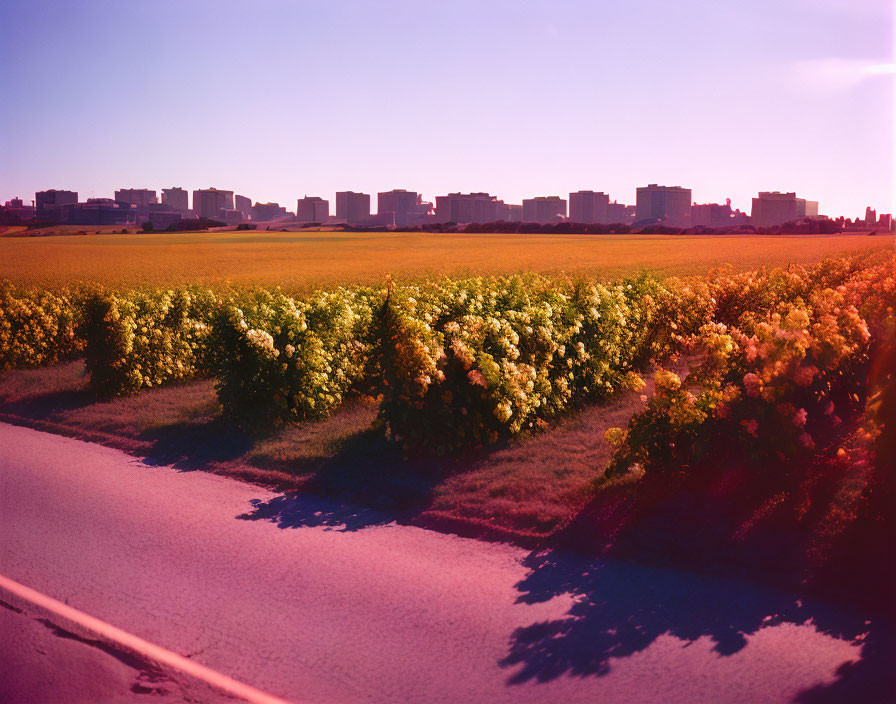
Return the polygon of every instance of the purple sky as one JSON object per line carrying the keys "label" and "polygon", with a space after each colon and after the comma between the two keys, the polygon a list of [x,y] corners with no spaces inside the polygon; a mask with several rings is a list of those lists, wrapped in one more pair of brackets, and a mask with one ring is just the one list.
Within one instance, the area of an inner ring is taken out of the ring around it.
{"label": "purple sky", "polygon": [[563,195],[580,188],[606,191],[622,202],[634,202],[634,187],[651,182],[692,187],[697,202],[731,200],[746,210],[756,190],[791,190],[820,201],[823,214],[856,216],[869,204],[883,211],[894,210],[893,8],[890,0],[598,0],[408,2],[169,0],[114,2],[91,1],[5,0],[0,5],[0,69],[4,83],[0,111],[0,200],[52,187],[77,189],[82,197],[109,196],[118,187],[220,187],[293,208],[303,194],[332,198],[336,190],[378,191],[397,187],[420,191],[428,198],[450,191],[485,190],[513,203],[532,195]]}

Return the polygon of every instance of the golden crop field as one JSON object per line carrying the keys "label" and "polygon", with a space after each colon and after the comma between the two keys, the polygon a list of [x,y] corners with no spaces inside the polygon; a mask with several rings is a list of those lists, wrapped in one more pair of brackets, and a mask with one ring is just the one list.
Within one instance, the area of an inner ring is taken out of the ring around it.
{"label": "golden crop field", "polygon": [[387,273],[404,282],[428,277],[503,274],[522,272],[584,274],[607,278],[648,270],[666,275],[697,273],[728,263],[737,268],[813,263],[829,255],[894,248],[893,236],[842,235],[834,236],[698,236],[376,233],[231,231],[200,233],[111,234],[70,236],[0,237],[0,279],[52,286],[88,281],[117,286],[235,283],[277,285],[297,290],[338,285],[382,282]]}

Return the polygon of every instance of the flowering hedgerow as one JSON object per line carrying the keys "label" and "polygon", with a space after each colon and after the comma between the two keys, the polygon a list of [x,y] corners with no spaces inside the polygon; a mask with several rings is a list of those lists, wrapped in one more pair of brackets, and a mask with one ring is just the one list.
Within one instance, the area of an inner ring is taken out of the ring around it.
{"label": "flowering hedgerow", "polygon": [[11,368],[39,366],[52,363],[75,355],[83,350],[83,342],[79,331],[81,307],[81,292],[65,290],[57,293],[35,289],[19,287],[0,281],[0,371]]}
{"label": "flowering hedgerow", "polygon": [[161,291],[134,291],[119,293],[97,292],[89,297],[84,306],[86,345],[86,362],[92,389],[102,396],[118,396],[166,383],[188,379],[208,372],[212,353],[209,347],[209,324],[218,306],[218,298],[213,292],[195,286],[182,289]]}
{"label": "flowering hedgerow", "polygon": [[612,429],[607,436],[616,449],[608,473],[612,475],[633,470],[684,471],[716,452],[729,452],[759,460],[780,459],[806,453],[841,423],[844,416],[858,412],[866,386],[869,349],[875,344],[874,333],[892,326],[894,305],[893,260],[857,268],[852,261],[825,262],[814,270],[792,270],[721,277],[712,282],[715,298],[723,303],[721,314],[736,325],[716,322],[704,326],[690,343],[704,351],[704,363],[684,382],[675,374],[661,369],[656,375],[656,391],[645,410],[633,417],[627,429]]}
{"label": "flowering hedgerow", "polygon": [[246,428],[259,429],[327,415],[354,389],[380,396],[379,419],[389,438],[404,446],[446,452],[463,446],[487,444],[543,425],[578,403],[644,384],[637,372],[647,364],[681,351],[702,351],[705,362],[684,382],[672,372],[658,372],[654,397],[627,427],[608,434],[617,447],[610,473],[642,468],[686,468],[720,447],[761,458],[787,456],[806,451],[862,402],[868,353],[893,325],[895,293],[893,260],[853,257],[828,260],[817,266],[737,273],[721,269],[708,276],[660,281],[645,276],[609,284],[529,275],[437,281],[420,285],[390,286],[386,294],[357,287],[293,298],[278,290],[212,291],[200,288],[84,293],[50,293],[0,286],[0,368],[50,363],[85,350],[93,389],[109,397],[198,376],[214,376],[224,414]]}
{"label": "flowering hedgerow", "polygon": [[288,422],[324,417],[341,404],[345,393],[360,381],[366,368],[368,346],[363,337],[370,328],[371,310],[370,298],[365,291],[340,290],[330,293],[319,293],[305,300],[295,299],[279,292],[255,291],[241,302],[224,305],[214,319],[211,340],[217,352],[214,367],[218,397],[226,417],[251,430],[263,430]]}
{"label": "flowering hedgerow", "polygon": [[694,290],[681,281],[673,285],[680,293],[648,277],[608,285],[586,282],[559,284],[553,280],[535,275],[451,281],[392,290],[378,312],[375,336],[382,397],[380,416],[389,437],[406,446],[447,451],[458,446],[490,443],[532,428],[567,410],[574,403],[642,383],[634,371],[636,364],[669,351],[680,333],[690,334],[708,315],[709,291],[702,297],[708,305],[683,307],[674,301],[695,298]]}

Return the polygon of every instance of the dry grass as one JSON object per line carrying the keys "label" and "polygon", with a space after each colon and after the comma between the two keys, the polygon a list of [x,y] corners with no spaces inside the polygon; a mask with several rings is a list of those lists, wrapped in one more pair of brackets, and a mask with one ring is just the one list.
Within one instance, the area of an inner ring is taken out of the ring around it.
{"label": "dry grass", "polygon": [[373,427],[377,410],[369,402],[351,402],[326,420],[290,426],[264,438],[245,437],[220,421],[212,382],[203,381],[142,391],[135,396],[100,402],[88,392],[82,361],[38,369],[10,372],[0,379],[0,419],[112,446],[154,463],[172,464],[183,470],[203,469],[288,489],[300,489],[402,514],[404,519],[450,526],[453,530],[465,524],[518,539],[539,539],[569,521],[589,501],[591,485],[609,459],[610,449],[603,436],[608,426],[623,425],[641,403],[637,393],[622,393],[606,405],[588,407],[555,425],[550,431],[517,439],[500,448],[446,460],[402,458]]}
{"label": "dry grass", "polygon": [[838,236],[723,236],[448,234],[243,231],[232,232],[24,237],[0,237],[0,279],[57,286],[80,281],[101,282],[114,286],[236,283],[278,285],[298,290],[344,284],[379,283],[388,274],[405,281],[429,277],[534,272],[579,274],[612,277],[648,270],[663,274],[699,273],[727,263],[739,268],[815,262],[829,255],[892,248],[893,236],[842,235]]}

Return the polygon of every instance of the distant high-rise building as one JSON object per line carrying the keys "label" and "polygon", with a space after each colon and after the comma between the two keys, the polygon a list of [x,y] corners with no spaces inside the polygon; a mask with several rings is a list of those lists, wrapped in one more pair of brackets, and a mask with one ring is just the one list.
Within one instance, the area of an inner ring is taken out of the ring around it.
{"label": "distant high-rise building", "polygon": [[0,209],[0,224],[8,225],[25,223],[34,220],[35,210],[34,205],[25,205],[21,198],[13,198],[5,203]]}
{"label": "distant high-rise building", "polygon": [[238,194],[234,196],[234,209],[239,212],[242,220],[249,220],[252,212],[252,203],[250,198]]}
{"label": "distant high-rise building", "polygon": [[819,203],[816,201],[809,201],[805,199],[798,198],[796,199],[797,205],[797,218],[814,217],[818,215]]}
{"label": "distant high-rise building", "polygon": [[607,205],[607,224],[632,224],[635,220],[635,215],[636,207],[613,201]]}
{"label": "distant high-rise building", "polygon": [[233,191],[220,190],[215,188],[193,190],[193,210],[198,217],[224,221],[225,217],[224,211],[230,210],[234,210],[234,204]]}
{"label": "distant high-rise building", "polygon": [[639,187],[636,191],[636,221],[657,219],[670,226],[677,227],[687,227],[690,223],[692,189],[675,186],[662,186],[655,184],[651,184],[645,187]]}
{"label": "distant high-rise building", "polygon": [[174,187],[172,188],[162,189],[162,203],[173,209],[185,212],[189,210],[189,195],[187,191],[180,187]]}
{"label": "distant high-rise building", "polygon": [[524,222],[534,222],[546,224],[558,222],[564,219],[567,213],[567,201],[557,196],[543,196],[523,200],[522,205],[523,211],[522,216]]}
{"label": "distant high-rise building", "polygon": [[142,207],[157,203],[156,191],[148,189],[132,189],[122,189],[115,191],[114,198],[115,202],[125,203]]}
{"label": "distant high-rise building", "polygon": [[509,204],[502,201],[496,201],[495,206],[495,220],[507,222],[522,222],[522,204]]}
{"label": "distant high-rise building", "polygon": [[692,204],[691,209],[691,225],[716,228],[741,225],[746,224],[748,217],[739,210],[732,210],[730,198],[724,205],[715,203],[709,204]]}
{"label": "distant high-rise building", "polygon": [[[752,224],[757,227],[771,227],[780,225],[799,218],[800,205],[795,193],[791,192],[784,193],[780,192],[759,192],[758,197],[752,199],[752,209],[751,216]],[[807,207],[803,205],[804,212]]]}
{"label": "distant high-rise building", "polygon": [[605,224],[609,223],[608,214],[609,196],[603,192],[581,191],[569,194],[569,221],[575,223],[596,223]]}
{"label": "distant high-rise building", "polygon": [[877,223],[877,214],[875,209],[872,209],[870,206],[866,208],[865,219],[865,224],[873,225]]}
{"label": "distant high-rise building", "polygon": [[340,219],[344,219],[348,224],[353,225],[365,222],[370,218],[370,194],[347,191],[345,192],[336,192],[336,217]]}
{"label": "distant high-rise building", "polygon": [[891,214],[880,214],[878,224],[881,228],[888,232],[893,231],[893,218]]}
{"label": "distant high-rise building", "polygon": [[74,225],[111,225],[133,223],[137,221],[138,213],[138,206],[127,202],[104,198],[89,198],[85,203],[68,204],[61,208],[66,212],[62,220],[67,223]]}
{"label": "distant high-rise building", "polygon": [[435,220],[444,223],[448,222],[463,223],[487,223],[505,219],[512,211],[507,210],[507,206],[495,196],[483,192],[465,193],[452,193],[445,196],[436,196]]}
{"label": "distant high-rise building", "polygon": [[394,214],[394,222],[396,227],[403,227],[423,222],[432,211],[432,204],[423,200],[417,192],[412,192],[401,189],[395,189],[385,192],[379,192],[377,198],[377,211],[378,215]]}
{"label": "distant high-rise building", "polygon": [[251,219],[255,221],[265,221],[272,220],[288,215],[286,208],[273,201],[268,203],[256,203],[251,210]]}
{"label": "distant high-rise building", "polygon": [[44,216],[50,214],[55,207],[78,202],[78,192],[53,189],[35,193],[35,200],[36,216],[40,219],[44,219]]}
{"label": "distant high-rise building", "polygon": [[322,198],[314,196],[310,197],[306,196],[298,201],[296,216],[300,222],[323,222],[329,218],[329,202]]}

